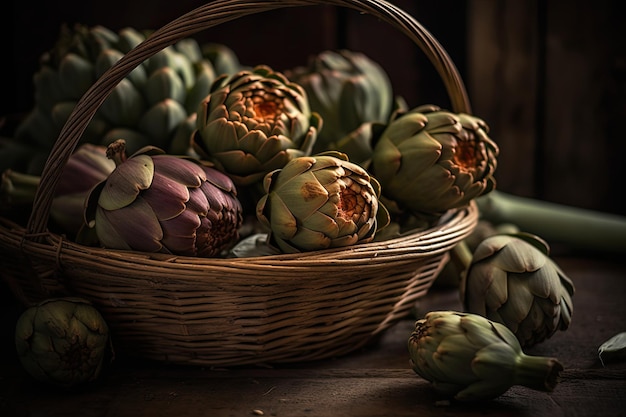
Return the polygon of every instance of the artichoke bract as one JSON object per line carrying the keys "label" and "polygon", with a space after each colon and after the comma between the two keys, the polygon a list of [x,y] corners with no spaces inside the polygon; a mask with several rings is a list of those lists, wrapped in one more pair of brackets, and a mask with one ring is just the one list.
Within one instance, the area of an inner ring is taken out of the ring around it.
{"label": "artichoke bract", "polygon": [[378,202],[380,191],[377,181],[359,166],[348,161],[343,154],[335,153],[307,157],[299,157],[288,162],[284,168],[268,173],[264,180],[265,195],[257,203],[257,219],[270,230],[270,243],[286,253],[293,253],[339,247],[368,242],[373,239],[378,228],[386,225],[389,217],[384,206]]}
{"label": "artichoke bract", "polygon": [[363,53],[347,50],[332,51],[328,50],[311,57],[307,66],[298,67],[284,72],[289,79],[303,86],[307,93],[312,111],[319,113],[324,122],[324,128],[319,134],[314,149],[314,153],[337,149],[337,143],[365,123],[386,123],[391,115],[394,100],[391,81],[382,67]]}
{"label": "artichoke bract", "polygon": [[17,320],[15,334],[15,345],[19,359],[27,373],[39,381],[65,387],[69,387],[94,381],[98,378],[104,365],[104,361],[110,349],[109,329],[106,322],[97,309],[88,300],[72,297],[65,297],[46,300],[24,311]]}
{"label": "artichoke bract", "polygon": [[194,159],[165,154],[159,148],[147,147],[126,158],[123,140],[118,140],[107,147],[107,155],[116,162],[116,167],[106,180],[97,185],[90,193],[85,214],[87,224],[95,230],[100,244],[108,248],[139,251],[168,253],[185,256],[214,257],[229,249],[238,239],[238,230],[242,222],[242,208],[237,196],[237,190],[230,178],[215,168],[205,165]]}
{"label": "artichoke bract", "polygon": [[438,217],[450,209],[466,206],[472,199],[489,192],[495,187],[495,180],[493,176],[497,164],[498,146],[488,137],[488,128],[483,120],[467,114],[455,114],[431,105],[424,105],[399,115],[390,122],[377,140],[374,147],[370,171],[380,182],[384,196],[410,212],[419,215]]}
{"label": "artichoke bract", "polygon": [[505,326],[479,315],[452,311],[432,311],[416,322],[415,327],[408,340],[408,349],[410,357],[410,366],[418,375],[432,383],[435,390],[444,396],[460,401],[476,401],[496,398],[516,384],[540,391],[552,391],[558,383],[563,366],[556,358],[528,355],[524,353],[515,335]]}
{"label": "artichoke bract", "polygon": [[566,330],[571,322],[573,311],[572,297],[575,290],[574,284],[554,261],[549,256],[549,248],[547,243],[535,236],[521,233],[516,235],[496,235],[486,238],[475,248],[470,265],[463,278],[461,288],[461,297],[466,311],[482,315],[492,320],[503,324],[514,333],[523,347],[529,347],[541,342],[552,336],[558,330]]}
{"label": "artichoke bract", "polygon": [[296,157],[310,155],[322,122],[319,115],[310,111],[305,91],[302,87],[289,81],[282,74],[262,65],[250,70],[245,70],[230,76],[222,76],[215,81],[209,94],[199,107],[197,113],[197,130],[193,139],[194,148],[200,157],[214,163],[216,167],[229,175],[237,186],[245,186],[260,182],[266,173],[282,167],[290,160]]}

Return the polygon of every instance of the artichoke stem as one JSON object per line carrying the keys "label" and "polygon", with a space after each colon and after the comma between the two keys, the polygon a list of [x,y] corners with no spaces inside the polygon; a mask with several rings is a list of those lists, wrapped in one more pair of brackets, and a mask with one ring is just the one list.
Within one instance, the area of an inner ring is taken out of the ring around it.
{"label": "artichoke stem", "polygon": [[518,358],[515,374],[515,384],[522,385],[532,389],[549,392],[554,390],[560,379],[560,372],[564,369],[562,365],[557,359],[548,357],[536,356],[530,356],[522,353]]}
{"label": "artichoke stem", "polygon": [[116,166],[118,166],[125,162],[127,158],[126,153],[126,143],[124,139],[118,139],[113,142],[109,144],[106,150],[106,156],[115,162]]}
{"label": "artichoke stem", "polygon": [[453,263],[456,267],[460,274],[464,274],[467,270],[471,263],[473,258],[473,254],[468,245],[466,241],[462,240],[450,250],[450,258]]}
{"label": "artichoke stem", "polygon": [[522,231],[538,235],[550,243],[557,242],[562,243],[573,249],[579,249],[620,253],[626,252],[626,217],[597,211],[528,198],[511,195],[495,190],[476,199],[482,218],[495,224],[508,223],[513,223]]}
{"label": "artichoke stem", "polygon": [[0,205],[5,206],[14,206],[28,204],[32,204],[38,187],[40,182],[40,176],[21,173],[9,169],[3,172],[0,184]]}

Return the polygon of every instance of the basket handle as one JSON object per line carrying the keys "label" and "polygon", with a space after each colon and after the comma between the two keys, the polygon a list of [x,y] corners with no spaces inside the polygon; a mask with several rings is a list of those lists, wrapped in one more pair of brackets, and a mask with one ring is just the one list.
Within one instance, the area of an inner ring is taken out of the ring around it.
{"label": "basket handle", "polygon": [[216,0],[199,7],[181,16],[155,31],[144,41],[128,52],[97,80],[78,102],[65,124],[49,155],[41,175],[41,181],[34,199],[33,208],[26,228],[28,234],[38,239],[45,233],[55,188],[59,180],[63,168],[76,147],[84,131],[98,109],[117,84],[142,62],[169,46],[202,30],[245,16],[271,10],[297,6],[330,5],[349,8],[375,16],[395,27],[411,39],[425,54],[435,68],[444,83],[454,111],[460,113],[471,113],[470,105],[465,87],[457,69],[447,53],[435,38],[409,14],[384,0]]}

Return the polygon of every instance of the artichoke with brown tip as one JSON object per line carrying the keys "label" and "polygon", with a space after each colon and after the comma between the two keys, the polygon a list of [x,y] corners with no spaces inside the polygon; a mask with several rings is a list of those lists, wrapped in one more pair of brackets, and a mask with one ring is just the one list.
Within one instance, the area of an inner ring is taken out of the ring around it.
{"label": "artichoke with brown tip", "polygon": [[87,224],[95,229],[98,239],[103,246],[116,249],[168,253],[187,256],[209,257],[218,256],[236,242],[239,236],[238,230],[242,223],[242,208],[237,196],[236,188],[228,176],[212,167],[206,166],[193,159],[164,154],[162,150],[152,147],[147,147],[126,158],[123,139],[110,144],[107,150],[108,156],[115,160],[117,166],[107,179],[95,187],[90,194],[86,214]]}

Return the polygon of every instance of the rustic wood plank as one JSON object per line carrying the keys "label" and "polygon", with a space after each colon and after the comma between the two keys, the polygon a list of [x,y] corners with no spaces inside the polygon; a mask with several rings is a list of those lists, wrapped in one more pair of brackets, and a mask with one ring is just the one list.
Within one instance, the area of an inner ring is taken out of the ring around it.
{"label": "rustic wood plank", "polygon": [[[622,329],[626,308],[622,295],[626,293],[625,266],[620,260],[569,256],[554,258],[575,283],[574,314],[571,327],[528,351],[531,355],[551,355],[560,359],[565,366],[561,381],[553,393],[545,393],[515,386],[495,400],[473,404],[450,403],[437,396],[429,383],[419,377],[409,368],[406,347],[407,335],[413,327],[414,319],[408,317],[386,332],[378,343],[344,357],[308,363],[285,364],[272,367],[246,367],[222,369],[177,366],[119,357],[94,385],[75,391],[63,391],[35,383],[25,375],[14,357],[4,354],[0,363],[0,416],[13,416],[45,414],[82,417],[150,415],[154,417],[175,415],[198,416],[319,416],[419,416],[426,417],[448,415],[509,417],[516,416],[551,417],[558,415],[586,415],[621,416],[626,408],[626,362],[612,362],[603,367],[597,357],[597,346]],[[435,309],[460,309],[457,291],[452,287],[438,286],[416,305],[416,316]],[[3,304],[3,333],[12,327],[9,298]],[[6,353],[11,339],[6,337],[1,340]]]}
{"label": "rustic wood plank", "polygon": [[625,190],[621,178],[621,160],[626,148],[623,138],[623,121],[626,114],[626,66],[626,45],[624,41],[626,33],[614,1],[602,0],[591,2],[576,2],[576,6],[565,0],[547,2],[546,76],[545,91],[546,112],[545,139],[545,189],[542,196],[556,202],[626,214],[626,204],[614,195],[616,189]]}
{"label": "rustic wood plank", "polygon": [[535,162],[538,87],[537,70],[539,63],[538,52],[537,1],[522,2],[505,0],[470,0],[468,8],[467,53],[467,83],[474,114],[487,122],[491,129],[490,137],[499,144],[501,152],[496,173],[497,187],[504,191],[523,196],[535,196]]}

